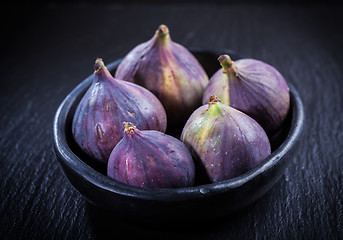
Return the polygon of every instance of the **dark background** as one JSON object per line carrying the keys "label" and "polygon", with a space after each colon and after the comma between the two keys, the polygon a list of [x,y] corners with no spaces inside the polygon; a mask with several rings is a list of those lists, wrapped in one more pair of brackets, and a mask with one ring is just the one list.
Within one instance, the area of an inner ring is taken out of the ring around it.
{"label": "dark background", "polygon": [[[287,1],[214,1],[210,3],[203,1],[166,1],[166,5],[155,1],[110,2],[104,1],[47,2],[19,3],[4,6],[0,9],[2,30],[1,45],[0,126],[0,239],[102,239],[108,236],[118,239],[143,238],[230,239],[343,239],[343,95],[343,5],[328,1],[303,2]],[[256,58],[275,66],[298,91],[304,103],[306,120],[303,131],[303,140],[299,142],[296,154],[278,183],[258,201],[247,208],[212,225],[174,231],[136,225],[90,205],[71,186],[60,169],[52,149],[52,123],[55,112],[64,97],[80,82],[92,72],[94,60],[101,56],[106,63],[122,57],[136,45],[151,38],[155,30],[162,22],[168,26],[173,40],[188,47],[232,49],[241,56]]]}

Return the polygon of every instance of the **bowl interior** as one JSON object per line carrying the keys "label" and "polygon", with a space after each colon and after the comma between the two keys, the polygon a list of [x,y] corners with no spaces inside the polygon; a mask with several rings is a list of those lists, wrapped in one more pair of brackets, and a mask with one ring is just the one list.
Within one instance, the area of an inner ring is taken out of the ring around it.
{"label": "bowl interior", "polygon": [[[90,75],[73,90],[67,97],[61,105],[56,115],[54,125],[55,151],[59,159],[63,161],[66,165],[85,179],[100,188],[120,194],[152,199],[162,199],[166,200],[173,199],[182,199],[203,197],[206,195],[212,195],[217,193],[234,189],[251,180],[258,175],[267,171],[279,162],[282,158],[292,147],[298,138],[301,131],[303,119],[303,113],[301,101],[294,87],[290,84],[291,102],[291,107],[288,116],[279,131],[270,138],[272,149],[272,154],[267,158],[257,167],[235,178],[221,182],[198,185],[192,187],[175,189],[164,189],[152,190],[133,187],[127,185],[116,181],[106,176],[106,165],[94,161],[79,148],[73,138],[71,130],[73,116],[78,104],[90,85],[93,79],[93,75]],[[220,67],[216,58],[224,51],[218,52],[214,51],[191,49],[192,52],[204,68],[210,78]],[[167,133],[179,139],[180,134],[183,126],[178,129],[171,129],[167,128]],[[106,65],[113,75],[121,59]],[[235,53],[226,51],[224,53],[229,53],[233,60],[240,58]]]}

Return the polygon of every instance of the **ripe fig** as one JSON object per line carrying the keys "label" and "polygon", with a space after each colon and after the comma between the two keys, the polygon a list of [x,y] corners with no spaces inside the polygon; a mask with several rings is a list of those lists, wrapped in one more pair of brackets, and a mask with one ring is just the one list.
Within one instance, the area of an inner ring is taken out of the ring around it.
{"label": "ripe fig", "polygon": [[94,80],[80,102],[74,115],[72,126],[72,132],[75,140],[82,150],[95,159],[101,162],[107,163],[110,153],[123,136],[123,121],[130,121],[137,125],[140,129],[151,129],[164,132],[166,129],[166,114],[162,105],[156,97],[150,92],[142,87],[135,84],[113,78],[101,59],[99,57],[95,63]]}
{"label": "ripe fig", "polygon": [[192,186],[194,181],[195,173],[195,167],[191,156],[188,150],[182,142],[175,138],[158,131],[152,130],[139,130],[131,122],[124,122],[125,128],[124,138],[118,143],[111,153],[108,164],[107,172],[108,176],[118,181],[134,186],[151,189],[166,188],[175,188]]}
{"label": "ripe fig", "polygon": [[157,96],[166,110],[168,121],[168,125],[173,125],[184,124],[192,112],[201,105],[201,101],[204,89],[208,83],[208,76],[196,58],[183,46],[172,41],[167,26],[161,24],[155,34],[149,41],[140,44],[129,52],[118,67],[116,71],[115,77],[127,81],[136,83],[148,89]]}
{"label": "ripe fig", "polygon": [[204,105],[212,94],[217,95],[222,101],[222,103],[229,105],[247,114],[258,122],[264,129],[269,136],[277,131],[287,116],[290,106],[290,98],[288,85],[282,75],[273,67],[261,61],[253,59],[241,59],[233,62],[228,55],[221,55],[218,59],[222,67],[212,76],[203,96],[203,103]]}
{"label": "ripe fig", "polygon": [[190,116],[181,134],[181,139],[190,150],[194,160],[197,166],[201,166],[207,176],[211,182],[217,182],[236,177],[256,166],[266,158],[271,152],[270,142],[263,128],[253,119],[247,115],[227,105],[221,103],[217,97],[211,96],[208,104],[201,106]]}

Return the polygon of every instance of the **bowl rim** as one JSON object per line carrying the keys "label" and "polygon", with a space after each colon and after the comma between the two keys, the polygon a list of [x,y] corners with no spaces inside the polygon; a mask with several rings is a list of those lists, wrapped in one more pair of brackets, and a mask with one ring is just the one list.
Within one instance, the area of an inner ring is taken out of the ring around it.
{"label": "bowl rim", "polygon": [[[142,199],[168,202],[200,198],[234,190],[251,181],[258,176],[263,174],[268,170],[272,168],[280,162],[283,156],[287,154],[300,137],[304,120],[304,111],[301,99],[297,91],[293,85],[288,83],[291,101],[292,113],[291,125],[287,136],[282,144],[271,153],[263,162],[253,169],[248,171],[241,175],[231,179],[215,183],[182,188],[175,188],[147,189],[131,186],[117,181],[108,177],[97,171],[80,159],[71,149],[68,144],[66,136],[66,120],[71,107],[78,96],[89,84],[93,78],[93,73],[74,88],[65,98],[57,109],[53,123],[53,147],[58,160],[60,161],[85,181],[93,185],[97,188],[116,194],[130,197]],[[117,67],[122,59],[117,60],[107,64],[107,68],[111,71]],[[233,51],[201,50],[197,49],[192,51],[214,54]]]}

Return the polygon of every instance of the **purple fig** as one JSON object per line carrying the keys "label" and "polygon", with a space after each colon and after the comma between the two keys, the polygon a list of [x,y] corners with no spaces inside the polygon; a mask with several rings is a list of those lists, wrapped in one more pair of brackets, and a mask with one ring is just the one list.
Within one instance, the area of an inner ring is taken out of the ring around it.
{"label": "purple fig", "polygon": [[127,81],[136,83],[148,89],[158,97],[166,111],[168,119],[168,124],[175,125],[185,123],[190,114],[201,105],[201,101],[204,89],[208,83],[208,76],[198,61],[186,48],[181,45],[176,43],[171,40],[167,26],[161,25],[158,29],[153,37],[148,41],[140,44],[129,52],[118,67],[116,71],[115,77]]}
{"label": "purple fig", "polygon": [[227,105],[221,103],[217,97],[211,96],[210,101],[196,110],[189,118],[181,134],[181,139],[190,150],[195,161],[204,168],[208,177],[211,182],[217,182],[236,177],[253,168],[263,161],[271,152],[270,142],[263,128],[253,119],[247,115]]}
{"label": "purple fig", "polygon": [[195,167],[191,156],[188,150],[182,142],[175,138],[158,131],[150,130],[138,130],[133,124],[128,122],[124,122],[125,128],[124,138],[118,143],[111,153],[108,164],[107,172],[108,176],[118,181],[134,186],[151,189],[188,187],[193,185],[195,174]]}
{"label": "purple fig", "polygon": [[82,150],[95,159],[106,164],[111,152],[117,143],[122,139],[124,128],[122,124],[123,121],[131,121],[141,129],[150,129],[164,132],[166,129],[166,114],[162,105],[156,97],[150,92],[142,87],[135,84],[113,78],[100,57],[95,64],[94,80],[80,102],[74,115],[72,126],[73,137]]}
{"label": "purple fig", "polygon": [[241,59],[233,62],[228,55],[221,55],[218,59],[223,68],[219,70],[212,76],[203,96],[203,103],[204,105],[212,94],[216,95],[221,99],[222,103],[229,105],[247,114],[258,122],[264,129],[268,135],[275,133],[277,129],[281,126],[288,113],[290,105],[290,98],[288,85],[282,75],[273,67],[261,61],[250,59]]}

